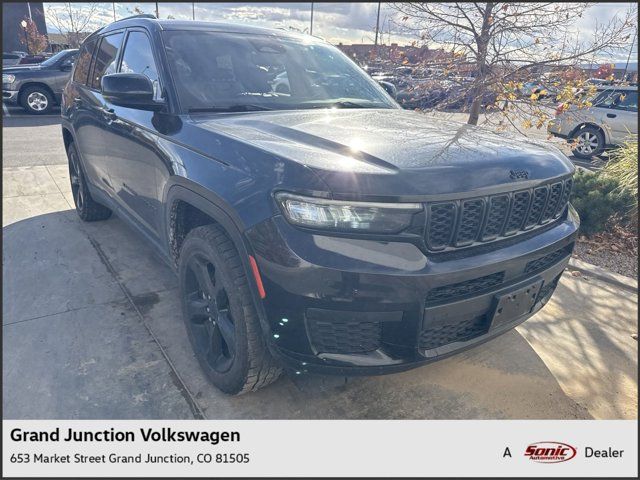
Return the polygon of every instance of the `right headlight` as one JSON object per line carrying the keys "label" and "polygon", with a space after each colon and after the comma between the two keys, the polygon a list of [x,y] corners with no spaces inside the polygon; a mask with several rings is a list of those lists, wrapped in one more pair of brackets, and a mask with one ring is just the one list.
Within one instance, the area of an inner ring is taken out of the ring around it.
{"label": "right headlight", "polygon": [[284,192],[278,192],[275,196],[285,216],[290,223],[303,227],[345,232],[354,231],[366,233],[399,233],[410,226],[414,214],[422,210],[422,205],[418,203],[393,203],[359,202],[330,200],[296,195]]}
{"label": "right headlight", "polygon": [[15,80],[15,75],[9,74],[2,74],[2,80],[3,84],[5,83],[9,84],[14,82]]}

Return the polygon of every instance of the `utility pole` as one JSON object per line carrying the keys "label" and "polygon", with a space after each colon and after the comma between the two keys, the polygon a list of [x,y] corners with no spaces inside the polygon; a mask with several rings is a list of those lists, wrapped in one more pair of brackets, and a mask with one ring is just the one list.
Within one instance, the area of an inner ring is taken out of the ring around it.
{"label": "utility pole", "polygon": [[115,2],[112,2],[113,12],[113,19],[115,23],[116,20],[116,15]]}
{"label": "utility pole", "polygon": [[377,15],[376,23],[375,38],[375,46],[379,45],[378,44],[379,26],[380,12],[381,6],[381,2],[378,2]]}
{"label": "utility pole", "polygon": [[311,2],[311,8],[310,27],[310,35],[313,35],[313,25],[314,7],[314,2]]}
{"label": "utility pole", "polygon": [[195,20],[195,2],[192,2],[192,20]]}
{"label": "utility pole", "polygon": [[159,9],[158,2],[155,2],[155,14],[156,18],[160,19],[159,18]]}
{"label": "utility pole", "polygon": [[622,77],[622,81],[626,80],[627,71],[630,59],[630,58],[637,35],[637,27],[634,33],[634,34],[634,35],[629,51],[628,57],[626,61],[624,72]]}
{"label": "utility pole", "polygon": [[30,9],[30,4],[28,1],[27,3],[28,12],[29,18],[32,22],[33,21],[32,16],[31,7]]}

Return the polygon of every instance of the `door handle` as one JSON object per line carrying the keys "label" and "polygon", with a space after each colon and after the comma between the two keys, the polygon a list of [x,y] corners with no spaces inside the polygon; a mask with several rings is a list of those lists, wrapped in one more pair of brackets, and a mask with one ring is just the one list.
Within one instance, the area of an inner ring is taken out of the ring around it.
{"label": "door handle", "polygon": [[609,118],[616,118],[617,116],[617,114],[609,113],[608,112],[606,116]]}

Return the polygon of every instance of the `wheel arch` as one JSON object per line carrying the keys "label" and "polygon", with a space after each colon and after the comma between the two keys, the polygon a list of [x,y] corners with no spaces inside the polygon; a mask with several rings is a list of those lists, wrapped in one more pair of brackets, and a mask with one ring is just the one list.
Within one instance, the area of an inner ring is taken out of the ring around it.
{"label": "wheel arch", "polygon": [[75,140],[72,133],[70,129],[64,126],[62,126],[62,133],[65,152],[69,152],[68,151],[70,144],[74,142]]}
{"label": "wheel arch", "polygon": [[190,231],[200,226],[214,224],[220,227],[232,241],[237,249],[246,275],[251,286],[251,294],[260,319],[262,330],[268,336],[270,328],[266,320],[266,314],[259,295],[258,284],[251,265],[250,258],[253,253],[242,232],[242,228],[238,223],[220,204],[218,199],[212,200],[181,184],[175,184],[169,188],[165,197],[165,241],[168,257],[172,261],[173,267],[177,269],[181,246]]}

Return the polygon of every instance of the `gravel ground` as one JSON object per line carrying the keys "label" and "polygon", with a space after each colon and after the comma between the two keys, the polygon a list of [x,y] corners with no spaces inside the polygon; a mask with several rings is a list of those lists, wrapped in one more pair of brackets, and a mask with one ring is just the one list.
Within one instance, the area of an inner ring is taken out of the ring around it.
{"label": "gravel ground", "polygon": [[589,243],[578,240],[576,244],[573,257],[609,270],[622,275],[636,279],[638,278],[638,254],[637,249],[621,251],[613,251],[607,246],[595,246],[590,241]]}

